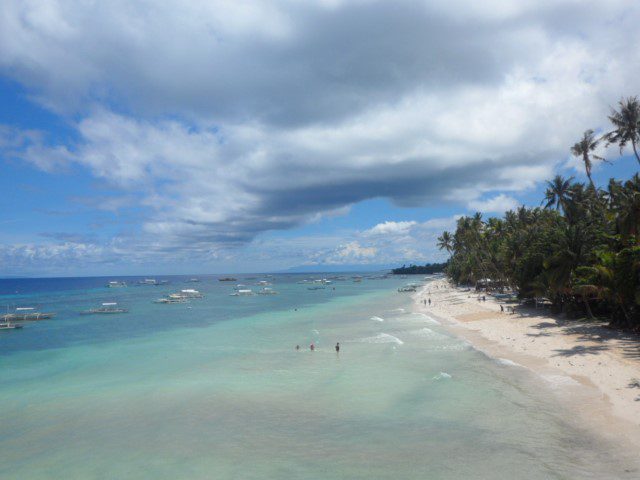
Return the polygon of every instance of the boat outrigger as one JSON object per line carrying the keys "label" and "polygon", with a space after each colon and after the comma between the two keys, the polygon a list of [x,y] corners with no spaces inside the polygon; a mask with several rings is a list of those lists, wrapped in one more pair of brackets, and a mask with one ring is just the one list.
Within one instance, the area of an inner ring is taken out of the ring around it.
{"label": "boat outrigger", "polygon": [[8,313],[0,316],[0,321],[6,322],[17,321],[36,321],[43,320],[52,318],[57,314],[49,312],[41,312],[37,311],[32,307],[17,307],[13,313]]}
{"label": "boat outrigger", "polygon": [[128,310],[117,306],[119,305],[115,302],[106,302],[102,303],[100,307],[80,312],[84,315],[93,314],[111,314],[128,313]]}

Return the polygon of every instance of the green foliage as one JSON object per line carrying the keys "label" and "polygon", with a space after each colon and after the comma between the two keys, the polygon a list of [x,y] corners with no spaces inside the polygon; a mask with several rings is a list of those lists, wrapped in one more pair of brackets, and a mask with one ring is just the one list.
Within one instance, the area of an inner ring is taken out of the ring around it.
{"label": "green foliage", "polygon": [[403,265],[402,267],[391,270],[393,274],[427,274],[440,273],[444,271],[448,263],[434,263],[432,264],[426,264],[423,266],[410,265],[410,266]]}
{"label": "green foliage", "polygon": [[522,298],[547,297],[559,311],[580,312],[591,317],[595,314],[609,316],[612,325],[636,329],[640,327],[640,178],[637,174],[625,183],[611,180],[606,191],[596,189],[593,184],[584,185],[558,176],[549,185],[546,196],[545,208],[520,208],[506,213],[503,218],[491,218],[485,221],[481,214],[459,218],[454,233],[444,232],[439,239],[439,247],[452,253],[445,272],[457,283],[468,284],[488,283],[492,288],[516,290]]}

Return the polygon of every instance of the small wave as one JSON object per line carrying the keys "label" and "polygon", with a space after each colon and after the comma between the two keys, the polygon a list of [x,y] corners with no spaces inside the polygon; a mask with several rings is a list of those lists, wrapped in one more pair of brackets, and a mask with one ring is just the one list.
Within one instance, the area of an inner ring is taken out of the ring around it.
{"label": "small wave", "polygon": [[499,364],[507,366],[523,367],[522,365],[515,362],[511,360],[502,358],[497,358],[496,360]]}
{"label": "small wave", "polygon": [[432,378],[435,380],[440,380],[451,379],[452,377],[451,375],[445,372],[440,372],[440,373]]}
{"label": "small wave", "polygon": [[405,309],[403,308],[398,308],[391,311],[394,312],[405,313]]}
{"label": "small wave", "polygon": [[449,337],[434,331],[427,327],[425,327],[420,329],[411,331],[412,334],[423,338],[440,339],[449,339]]}
{"label": "small wave", "polygon": [[571,377],[563,375],[542,375],[542,378],[554,386],[577,386],[581,384]]}
{"label": "small wave", "polygon": [[398,338],[392,335],[384,333],[381,333],[373,337],[367,337],[358,341],[365,343],[379,344],[388,343],[393,343],[397,345],[402,345],[405,343]]}
{"label": "small wave", "polygon": [[470,345],[463,343],[456,343],[458,344],[431,345],[426,348],[430,351],[455,352],[467,350],[471,348]]}
{"label": "small wave", "polygon": [[441,325],[439,324],[441,323],[434,319],[430,316],[421,312],[412,312],[411,315],[420,317],[424,319],[428,322],[435,325]]}
{"label": "small wave", "polygon": [[384,318],[377,316],[373,316],[369,319],[371,320],[380,322],[384,322],[385,321]]}

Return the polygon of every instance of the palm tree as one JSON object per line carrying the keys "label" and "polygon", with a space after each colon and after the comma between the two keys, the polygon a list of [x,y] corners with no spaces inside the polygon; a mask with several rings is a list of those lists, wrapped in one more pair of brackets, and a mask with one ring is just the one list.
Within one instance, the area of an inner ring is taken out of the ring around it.
{"label": "palm tree", "polygon": [[640,102],[635,95],[619,101],[619,110],[612,109],[611,114],[608,118],[616,129],[604,136],[607,140],[608,144],[618,144],[621,154],[626,145],[630,143],[638,163],[640,163],[640,157],[637,150],[637,145],[640,141]]}
{"label": "palm tree", "polygon": [[438,243],[437,245],[440,250],[445,250],[450,253],[453,249],[453,239],[451,235],[448,231],[444,231],[440,237],[438,237]]}
{"label": "palm tree", "polygon": [[547,182],[547,189],[545,193],[545,198],[546,202],[545,208],[548,208],[555,204],[556,211],[562,207],[563,211],[564,211],[570,196],[572,177],[566,179],[559,175],[557,175],[552,181]]}
{"label": "palm tree", "polygon": [[593,130],[588,130],[584,132],[582,139],[571,147],[571,152],[574,156],[582,158],[587,176],[591,185],[596,188],[591,175],[593,165],[592,162],[592,158],[599,160],[606,161],[605,159],[593,153],[598,147],[600,140],[595,138]]}
{"label": "palm tree", "polygon": [[640,177],[637,173],[629,180],[625,184],[618,195],[616,204],[614,206],[614,210],[617,215],[618,231],[625,237],[634,237],[640,233]]}

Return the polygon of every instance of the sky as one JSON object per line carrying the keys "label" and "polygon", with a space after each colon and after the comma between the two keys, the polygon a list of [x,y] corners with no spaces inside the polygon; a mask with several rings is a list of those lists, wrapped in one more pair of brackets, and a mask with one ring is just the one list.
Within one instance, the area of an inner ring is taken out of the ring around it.
{"label": "sky", "polygon": [[[453,229],[457,218],[480,211],[488,217],[522,205],[539,206],[547,181],[557,173],[586,181],[579,163],[568,151],[588,128],[602,134],[610,129],[607,116],[621,98],[640,94],[640,3],[635,0],[393,0],[287,0],[127,1],[3,0],[0,10],[0,275],[46,276],[280,271],[296,267],[345,269],[441,261],[447,257],[435,247],[438,234]],[[600,152],[613,162],[596,166],[594,180],[602,185],[611,177],[628,178],[638,170],[635,159],[610,147]]]}

